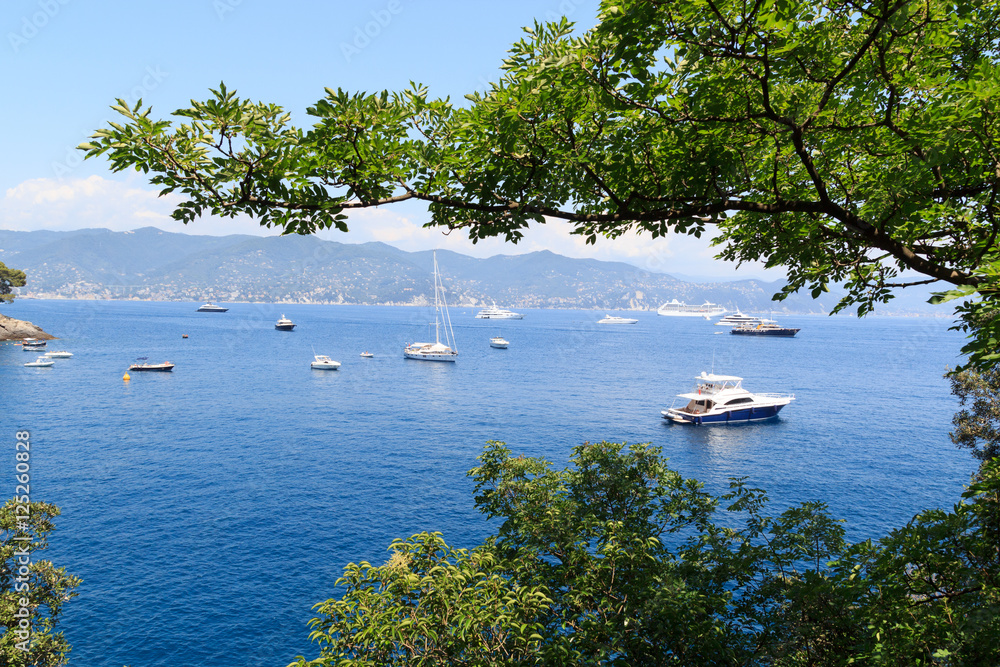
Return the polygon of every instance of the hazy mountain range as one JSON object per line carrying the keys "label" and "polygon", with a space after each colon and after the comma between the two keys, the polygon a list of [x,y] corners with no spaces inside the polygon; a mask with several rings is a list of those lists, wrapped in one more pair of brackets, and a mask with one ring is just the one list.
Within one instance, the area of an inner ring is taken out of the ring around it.
{"label": "hazy mountain range", "polygon": [[[382,243],[344,244],[308,236],[262,237],[243,235],[216,237],[169,233],[150,227],[128,232],[93,229],[64,232],[45,231],[23,232],[0,230],[0,262],[26,271],[29,284],[18,292],[23,296],[42,298],[72,298],[405,305],[422,305],[433,301],[432,252],[406,252]],[[480,259],[441,249],[438,259],[450,303],[473,306],[494,303],[507,308],[574,308],[612,310],[651,310],[672,299],[690,303],[709,301],[750,312],[829,313],[840,296],[834,291],[814,300],[807,294],[795,295],[780,303],[770,300],[783,283],[752,280],[689,283],[666,274],[648,272],[626,263],[570,258],[545,251]],[[878,312],[889,313],[943,312],[926,304],[926,290],[895,301]]]}

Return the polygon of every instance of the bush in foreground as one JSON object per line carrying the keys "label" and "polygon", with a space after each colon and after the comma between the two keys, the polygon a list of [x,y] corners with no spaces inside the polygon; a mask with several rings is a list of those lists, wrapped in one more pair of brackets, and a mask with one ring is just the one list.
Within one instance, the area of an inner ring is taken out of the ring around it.
{"label": "bush in foreground", "polygon": [[[48,536],[54,529],[54,519],[61,513],[56,505],[40,502],[21,503],[16,496],[0,508],[0,632],[0,665],[12,667],[58,667],[66,664],[70,646],[61,633],[56,631],[63,604],[77,595],[73,590],[82,582],[79,578],[66,573],[64,569],[55,567],[50,561],[38,559],[37,553],[48,547]],[[26,621],[31,635],[26,635],[21,623]]]}
{"label": "bush in foreground", "polygon": [[476,505],[487,517],[501,520],[498,532],[473,550],[453,549],[435,532],[393,542],[386,565],[352,564],[345,569],[343,597],[318,604],[311,637],[320,647],[316,660],[299,659],[294,665],[843,665],[1000,665],[1000,465],[989,462],[952,511],[928,510],[877,542],[846,543],[842,524],[829,516],[823,503],[802,503],[772,517],[767,514],[767,495],[735,478],[728,493],[713,497],[697,482],[667,468],[658,448],[604,442],[575,447],[571,467],[560,471],[544,460],[513,455],[503,443],[491,442],[470,474],[476,482]]}

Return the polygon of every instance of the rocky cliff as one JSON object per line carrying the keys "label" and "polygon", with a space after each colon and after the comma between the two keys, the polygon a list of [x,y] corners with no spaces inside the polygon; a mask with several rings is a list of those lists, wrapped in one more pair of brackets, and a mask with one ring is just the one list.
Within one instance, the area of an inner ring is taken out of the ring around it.
{"label": "rocky cliff", "polygon": [[4,316],[0,313],[0,341],[13,340],[20,340],[24,338],[33,338],[49,340],[56,338],[30,322],[23,321]]}

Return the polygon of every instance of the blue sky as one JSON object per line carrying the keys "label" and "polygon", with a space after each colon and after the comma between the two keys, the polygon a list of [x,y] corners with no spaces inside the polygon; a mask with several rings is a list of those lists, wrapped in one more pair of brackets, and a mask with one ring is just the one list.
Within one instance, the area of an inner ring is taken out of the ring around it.
{"label": "blue sky", "polygon": [[[243,97],[281,104],[300,126],[310,123],[304,109],[323,96],[324,87],[369,91],[402,89],[412,81],[426,84],[434,95],[459,99],[495,80],[508,47],[523,36],[522,27],[566,15],[583,30],[596,24],[597,0],[509,0],[503,3],[390,0],[347,2],[236,0],[181,0],[171,3],[65,0],[7,0],[0,12],[0,74],[7,101],[0,109],[3,158],[0,163],[0,229],[71,229],[100,226],[121,230],[150,225],[193,234],[276,233],[259,228],[252,220],[230,221],[204,218],[185,228],[169,219],[171,201],[159,197],[140,174],[112,174],[103,160],[83,162],[74,148],[114,115],[108,108],[115,98],[142,99],[162,118],[224,81]],[[651,270],[686,274],[744,277],[781,274],[714,261],[706,242],[687,238],[628,237],[587,247],[560,222],[533,228],[517,247],[494,240],[474,246],[464,238],[421,228],[427,217],[423,206],[407,205],[358,213],[350,220],[351,233],[324,232],[321,237],[347,242],[382,240],[407,250],[443,247],[479,256],[547,249],[570,256],[626,261]]]}

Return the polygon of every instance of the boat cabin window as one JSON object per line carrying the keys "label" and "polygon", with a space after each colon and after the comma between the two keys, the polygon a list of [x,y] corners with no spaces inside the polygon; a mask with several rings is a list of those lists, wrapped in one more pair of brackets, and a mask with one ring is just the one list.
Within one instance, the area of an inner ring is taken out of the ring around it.
{"label": "boat cabin window", "polygon": [[746,397],[741,398],[737,398],[729,401],[724,405],[733,405],[753,402],[753,399]]}
{"label": "boat cabin window", "polygon": [[706,412],[712,408],[713,402],[709,400],[691,400],[685,408],[685,411],[694,414],[698,414]]}

